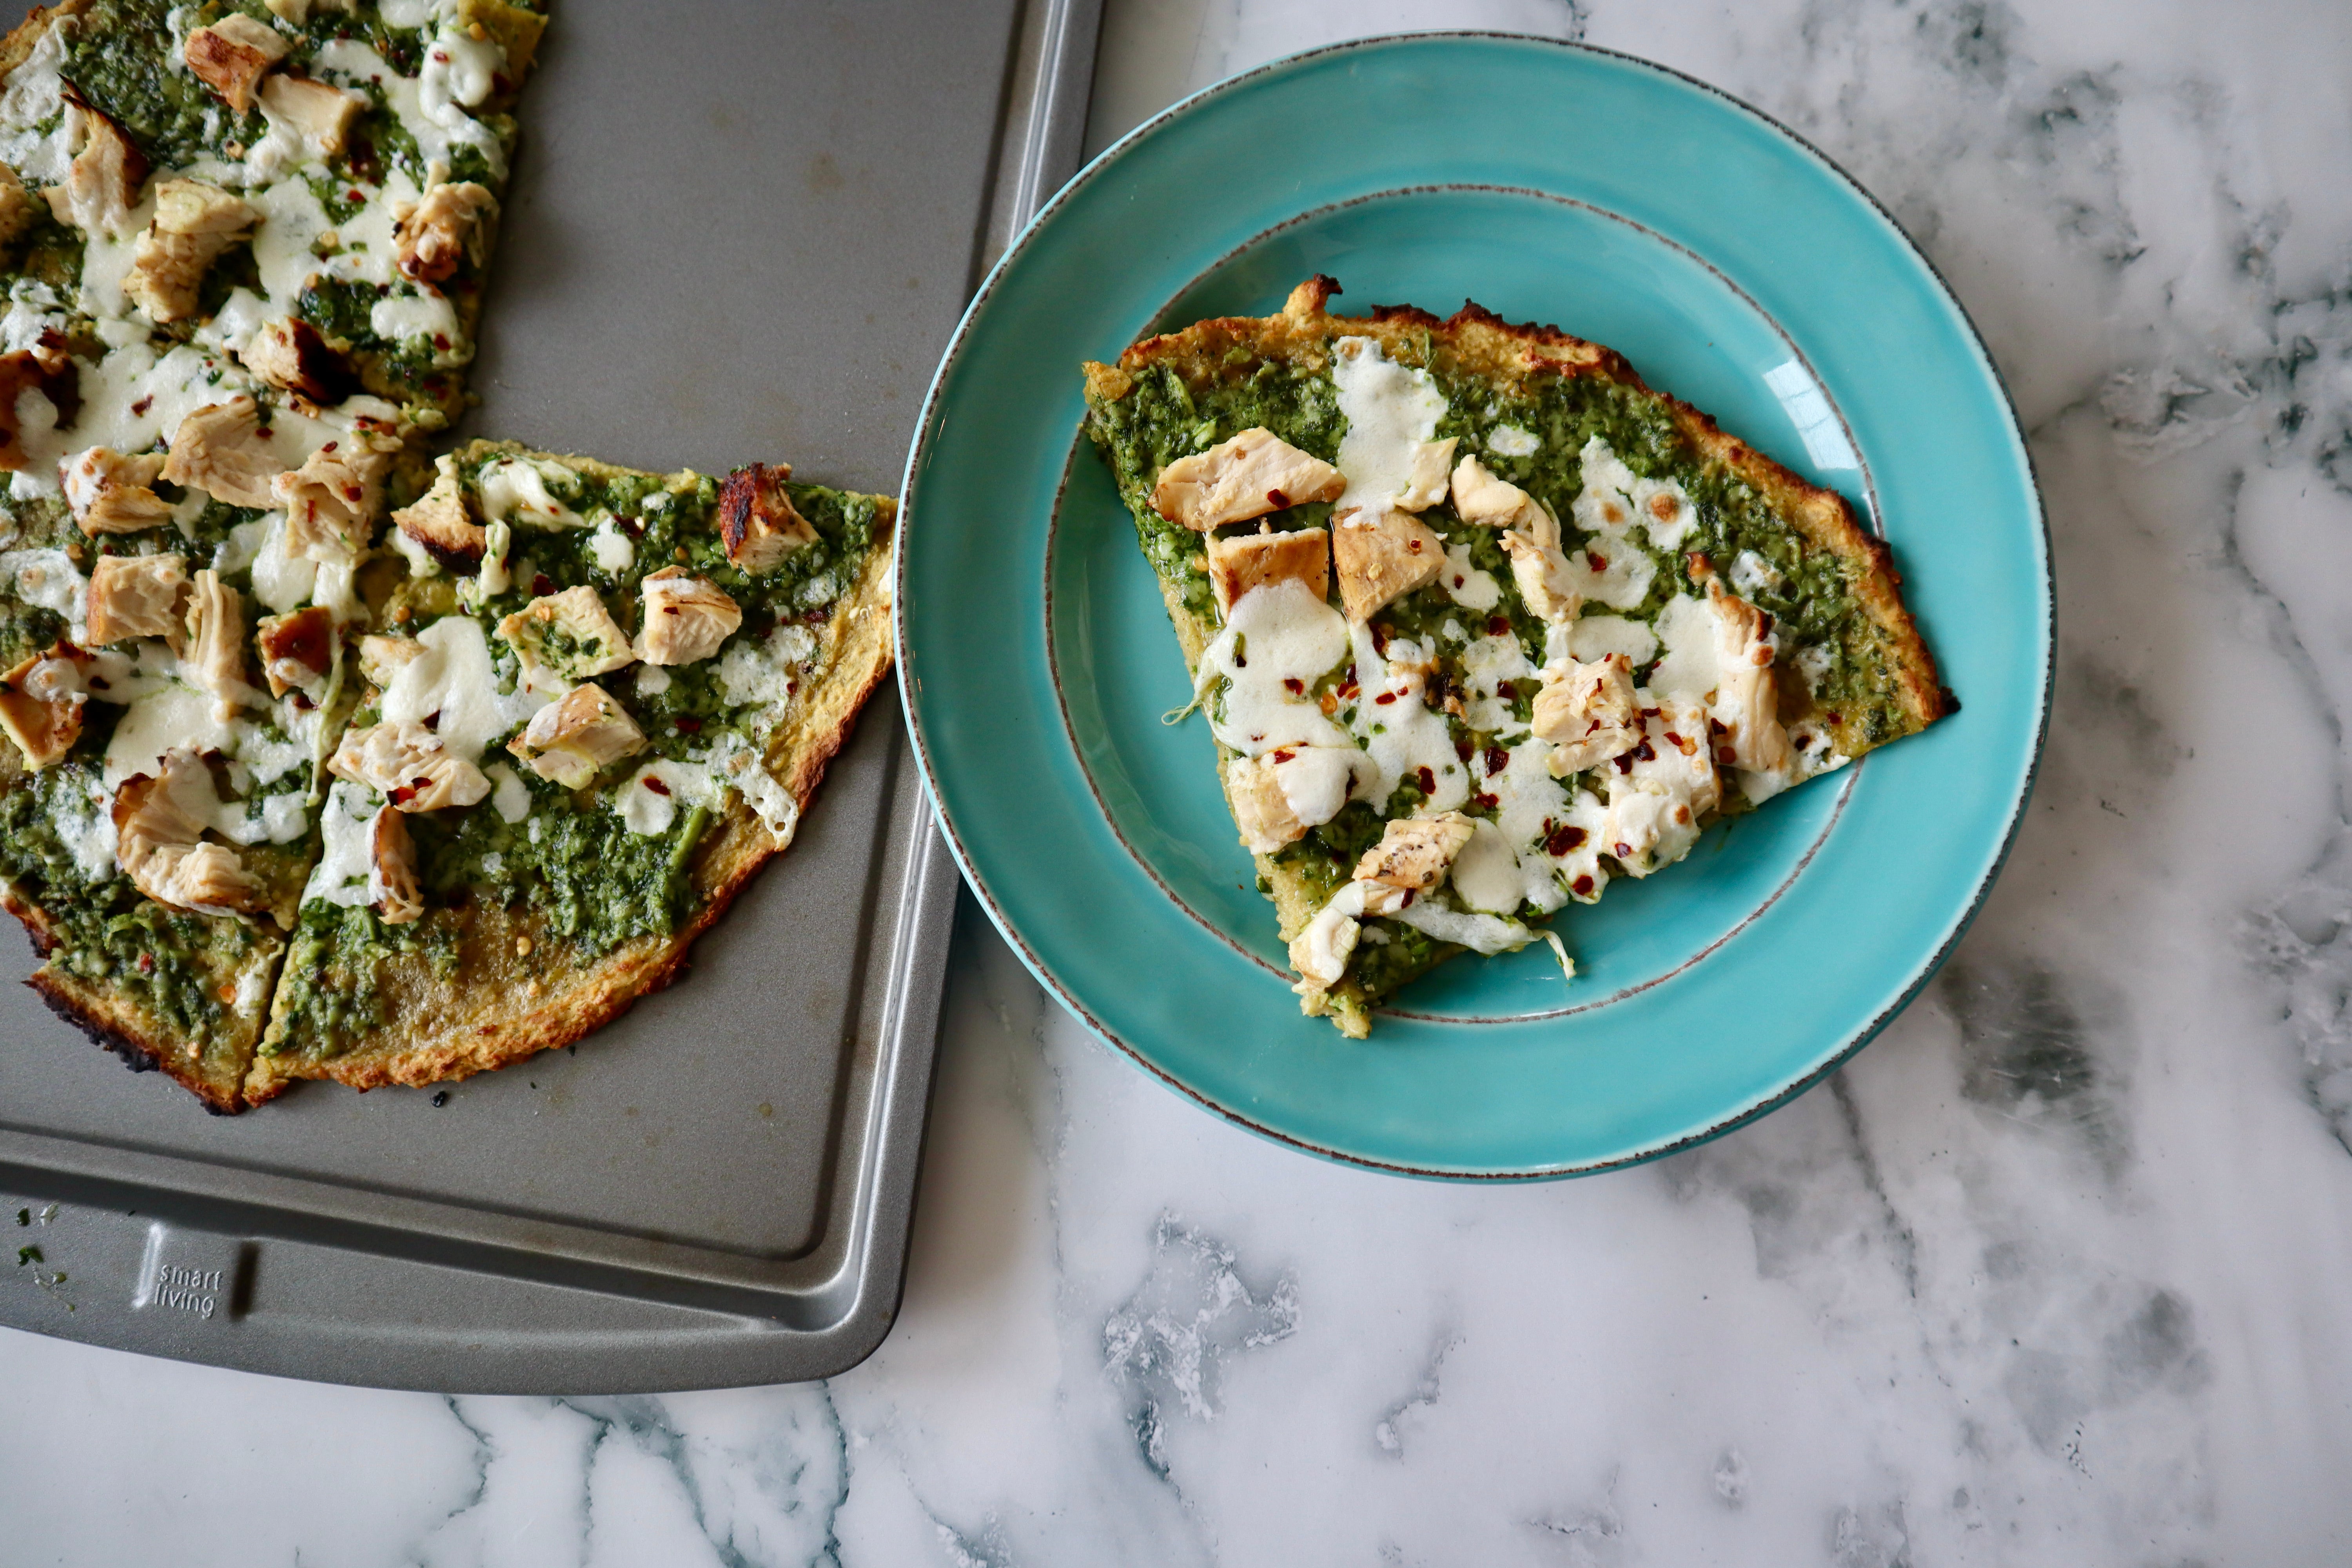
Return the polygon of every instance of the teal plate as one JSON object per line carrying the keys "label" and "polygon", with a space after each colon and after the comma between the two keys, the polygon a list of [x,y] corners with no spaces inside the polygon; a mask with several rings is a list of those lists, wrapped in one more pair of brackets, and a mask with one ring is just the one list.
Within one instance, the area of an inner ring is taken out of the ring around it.
{"label": "teal plate", "polygon": [[[1801,1092],[1884,1027],[1949,952],[1995,876],[2023,810],[2045,730],[2053,645],[2048,546],[2027,452],[1997,374],[1958,302],[1889,217],[1838,168],[1762,114],[1646,62],[1549,41],[1479,34],[1366,40],[1290,58],[1206,89],[1108,149],[1055,198],[986,280],[938,374],[907,471],[898,591],[899,668],[910,728],[950,843],[992,918],[1042,982],[1090,1027],[1174,1088],[1249,1129],[1325,1156],[1416,1175],[1496,1178],[1566,1176],[1656,1156],[1720,1132]],[[1190,696],[1178,645],[1106,466],[1081,437],[1080,360],[1109,360],[1140,334],[1215,314],[1273,312],[1297,281],[1320,271],[1343,282],[1342,309],[1411,302],[1444,314],[1465,299],[1601,342],[1762,450],[1849,497],[1893,543],[1912,605],[1962,711],[1707,835],[1687,862],[1555,920],[1580,970],[1569,984],[1541,946],[1496,959],[1458,958],[1398,995],[1363,1043],[1297,1013],[1276,928],[1222,800],[1205,724],[1159,722]]]}

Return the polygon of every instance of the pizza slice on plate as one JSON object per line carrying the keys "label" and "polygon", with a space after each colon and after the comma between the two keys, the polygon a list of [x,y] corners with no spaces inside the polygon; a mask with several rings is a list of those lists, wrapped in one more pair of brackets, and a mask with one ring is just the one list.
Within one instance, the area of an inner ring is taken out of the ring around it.
{"label": "pizza slice on plate", "polygon": [[1453,953],[1525,947],[1568,901],[1593,902],[1614,877],[1646,877],[1686,856],[1706,826],[1922,728],[1957,707],[1901,598],[1890,554],[1836,493],[1809,483],[1641,380],[1615,353],[1549,328],[1513,326],[1472,304],[1445,321],[1408,307],[1343,319],[1325,310],[1338,285],[1319,277],[1299,287],[1278,316],[1212,320],[1135,344],[1115,364],[1087,365],[1087,430],[1108,458],[1160,584],[1216,746],[1223,791],[1281,923],[1305,1009],[1360,1037],[1380,1003]]}
{"label": "pizza slice on plate", "polygon": [[436,485],[394,518],[408,568],[360,646],[360,708],[331,755],[322,856],[311,874],[248,1095],[258,1101],[301,1078],[332,1078],[360,1088],[458,1078],[575,1040],[674,977],[689,947],[764,860],[784,848],[856,711],[887,671],[891,500],[791,482],[789,468],[753,466],[719,481],[689,472],[663,476],[480,442],[442,460]]}

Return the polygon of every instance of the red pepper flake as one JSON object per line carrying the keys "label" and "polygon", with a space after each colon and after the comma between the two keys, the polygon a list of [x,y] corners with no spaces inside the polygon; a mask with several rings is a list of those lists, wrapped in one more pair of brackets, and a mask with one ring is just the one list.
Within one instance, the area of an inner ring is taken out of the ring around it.
{"label": "red pepper flake", "polygon": [[1286,763],[1294,760],[1295,752],[1286,749],[1278,749],[1272,752],[1273,761],[1278,764]]}
{"label": "red pepper flake", "polygon": [[1416,776],[1419,786],[1424,796],[1433,796],[1435,789],[1435,779],[1433,770],[1425,764],[1416,769]]}
{"label": "red pepper flake", "polygon": [[1498,746],[1490,746],[1485,752],[1486,770],[1490,776],[1503,773],[1508,766],[1509,757],[1507,751]]}
{"label": "red pepper flake", "polygon": [[1592,895],[1594,886],[1592,878],[1589,875],[1578,877],[1571,885],[1573,892],[1580,897],[1589,897]]}
{"label": "red pepper flake", "polygon": [[1381,692],[1374,698],[1374,702],[1379,705],[1385,705],[1392,703],[1397,700],[1394,692]]}
{"label": "red pepper flake", "polygon": [[1614,846],[1613,854],[1622,860],[1630,860],[1632,857],[1631,846],[1623,842],[1619,842]]}
{"label": "red pepper flake", "polygon": [[1285,678],[1282,683],[1286,689],[1294,694],[1302,694],[1304,690],[1304,683],[1299,678]]}
{"label": "red pepper flake", "polygon": [[1270,505],[1277,509],[1286,508],[1292,504],[1285,492],[1278,489],[1271,489],[1266,493],[1266,498]]}
{"label": "red pepper flake", "polygon": [[142,952],[138,957],[137,967],[142,974],[152,974],[156,966],[156,962],[152,952]]}
{"label": "red pepper flake", "polygon": [[1563,858],[1584,844],[1589,837],[1585,829],[1571,825],[1559,826],[1549,832],[1545,842],[1546,852],[1553,858]]}
{"label": "red pepper flake", "polygon": [[545,596],[553,593],[553,583],[544,573],[535,574],[532,583],[532,592],[534,596]]}
{"label": "red pepper flake", "polygon": [[150,395],[140,399],[131,405],[131,411],[134,416],[143,416],[152,404],[154,398]]}
{"label": "red pepper flake", "polygon": [[1588,550],[1587,554],[1591,568],[1595,571],[1605,571],[1609,564],[1607,558],[1595,552]]}
{"label": "red pepper flake", "polygon": [[398,786],[389,793],[387,798],[395,806],[415,797],[416,790],[404,786]]}
{"label": "red pepper flake", "polygon": [[268,438],[274,436],[274,429],[271,426],[265,424],[257,426],[256,434],[264,438]]}
{"label": "red pepper flake", "polygon": [[677,730],[688,733],[698,733],[703,727],[703,721],[698,718],[688,716],[679,716],[675,721],[675,725]]}
{"label": "red pepper flake", "polygon": [[1812,738],[1809,735],[1800,734],[1793,738],[1793,746],[1800,751],[1804,750],[1810,743]]}
{"label": "red pepper flake", "polygon": [[338,448],[339,443],[333,440],[330,440],[322,445],[320,450],[323,453],[331,453]]}
{"label": "red pepper flake", "polygon": [[1646,735],[1634,749],[1633,755],[1638,761],[1646,763],[1655,760],[1656,753]]}
{"label": "red pepper flake", "polygon": [[1456,574],[1453,579],[1453,587],[1458,590],[1465,585],[1465,578],[1460,574]]}
{"label": "red pepper flake", "polygon": [[363,193],[355,188],[346,191],[346,200],[355,204],[362,203],[364,199]]}
{"label": "red pepper flake", "polygon": [[450,347],[449,340],[446,334],[436,332],[433,337],[433,342],[436,349],[446,351]]}
{"label": "red pepper flake", "polygon": [[1454,740],[1454,748],[1460,760],[1466,763],[1470,761],[1475,750],[1474,744],[1466,735]]}
{"label": "red pepper flake", "polygon": [[1738,758],[1736,749],[1730,746],[1723,746],[1717,749],[1717,759],[1719,764],[1727,766],[1733,765]]}
{"label": "red pepper flake", "polygon": [[1827,710],[1824,715],[1831,724],[1843,724],[1843,720],[1841,714],[1834,710]]}
{"label": "red pepper flake", "polygon": [[657,776],[647,775],[643,780],[645,787],[663,796],[668,796],[672,793],[667,784]]}
{"label": "red pepper flake", "polygon": [[1621,775],[1630,774],[1633,761],[1633,754],[1629,752],[1620,754],[1612,760]]}
{"label": "red pepper flake", "polygon": [[1497,795],[1486,793],[1478,793],[1474,797],[1475,804],[1484,809],[1496,809],[1499,805],[1499,799]]}
{"label": "red pepper flake", "polygon": [[1489,617],[1486,626],[1489,635],[1498,637],[1506,635],[1510,631],[1510,622],[1506,615],[1497,614]]}
{"label": "red pepper flake", "polygon": [[1685,750],[1687,753],[1687,749],[1682,738],[1675,731],[1668,731],[1664,733],[1666,740],[1679,750]]}

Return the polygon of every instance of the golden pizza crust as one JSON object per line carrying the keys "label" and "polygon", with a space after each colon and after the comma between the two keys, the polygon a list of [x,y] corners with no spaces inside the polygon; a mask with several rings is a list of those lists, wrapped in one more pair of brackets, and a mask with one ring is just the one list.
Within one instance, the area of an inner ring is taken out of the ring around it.
{"label": "golden pizza crust", "polygon": [[[226,1025],[200,1041],[188,1040],[128,994],[71,972],[51,961],[26,981],[51,1009],[136,1071],[161,1070],[202,1100],[215,1114],[233,1114],[245,1109],[244,1081],[254,1059],[267,1014],[259,1005],[247,1014],[228,1011]],[[256,968],[263,972],[257,993],[267,997],[285,947],[282,940],[265,932],[245,963],[217,970],[215,983],[233,999],[244,976]],[[49,956],[57,941],[44,912],[8,886],[0,883],[0,905],[24,923],[37,954]]]}
{"label": "golden pizza crust", "polygon": [[0,40],[0,77],[11,72],[28,58],[41,37],[55,20],[78,14],[86,8],[89,0],[61,0],[58,5],[32,9],[25,20]]}
{"label": "golden pizza crust", "polygon": [[[755,872],[783,847],[740,799],[716,816],[697,848],[692,878],[698,905],[691,918],[667,935],[637,937],[583,964],[572,965],[537,914],[479,904],[427,915],[453,925],[458,961],[455,973],[436,976],[427,963],[385,963],[379,968],[378,996],[395,1026],[370,1032],[352,1048],[326,1058],[263,1054],[256,1058],[246,1089],[247,1103],[260,1103],[302,1079],[331,1079],[356,1089],[453,1081],[577,1041],[678,977],[694,940],[716,922]],[[846,741],[860,709],[888,674],[893,659],[890,618],[895,502],[878,497],[877,536],[853,587],[837,602],[830,624],[827,667],[795,698],[769,745],[767,765],[805,815],[829,763]],[[574,456],[554,459],[600,478],[635,471]],[[467,459],[497,449],[534,456],[512,442],[468,447]],[[285,1004],[282,986],[272,1022]]]}

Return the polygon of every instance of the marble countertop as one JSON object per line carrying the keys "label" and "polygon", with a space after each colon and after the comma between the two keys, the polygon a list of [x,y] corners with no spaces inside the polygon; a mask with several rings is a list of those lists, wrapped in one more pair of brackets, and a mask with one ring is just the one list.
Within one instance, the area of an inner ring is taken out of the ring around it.
{"label": "marble countertop", "polygon": [[2352,838],[2346,823],[2352,619],[2352,8],[2318,0],[2208,6],[2105,0],[1111,0],[1091,144],[1227,72],[1353,33],[1461,24],[1570,36],[1667,62],[1759,104],[1841,159],[1921,241],[1976,318],[2015,394],[2045,489],[2060,572],[2059,696],[2042,782],[2007,874],[1945,975],[1852,1067],[1779,1114],[1689,1154],[1605,1178],[1506,1190],[1407,1184],[1296,1157],[1202,1115],[1108,1053],[1050,1005],[966,904],[904,1316],[872,1360],[830,1384],[654,1398],[446,1398],[277,1382],[0,1331],[0,1563],[399,1564],[1691,1563],[2340,1563],[2352,1549]]}

